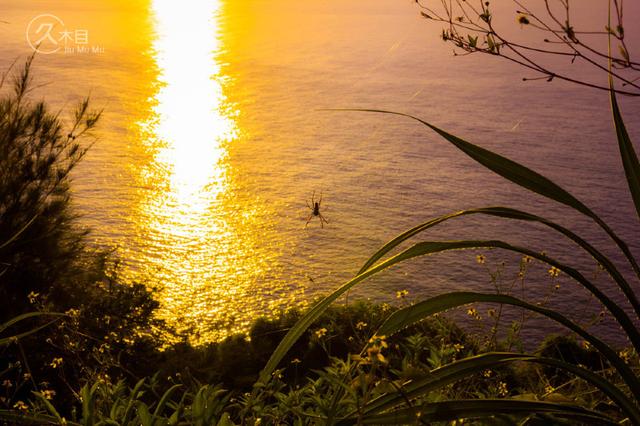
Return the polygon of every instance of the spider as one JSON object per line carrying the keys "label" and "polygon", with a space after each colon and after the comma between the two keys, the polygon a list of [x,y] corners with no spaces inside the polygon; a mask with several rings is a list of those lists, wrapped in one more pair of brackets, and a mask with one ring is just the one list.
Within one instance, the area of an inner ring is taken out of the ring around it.
{"label": "spider", "polygon": [[322,192],[318,201],[315,200],[315,192],[314,190],[311,200],[311,206],[307,201],[307,207],[312,211],[306,222],[305,227],[306,228],[311,220],[312,220],[314,216],[317,216],[320,220],[321,227],[323,228],[325,223],[329,223],[327,219],[320,213],[320,209],[322,200]]}

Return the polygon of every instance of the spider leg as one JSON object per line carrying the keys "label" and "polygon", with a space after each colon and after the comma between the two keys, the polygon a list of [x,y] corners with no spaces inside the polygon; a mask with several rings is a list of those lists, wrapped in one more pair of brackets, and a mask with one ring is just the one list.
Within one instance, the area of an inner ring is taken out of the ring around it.
{"label": "spider leg", "polygon": [[315,189],[312,194],[312,205],[315,205]]}
{"label": "spider leg", "polygon": [[323,222],[327,224],[329,224],[329,222],[324,216],[320,214],[319,217],[322,225]]}
{"label": "spider leg", "polygon": [[306,228],[313,217],[313,214],[309,216],[306,222],[305,227]]}
{"label": "spider leg", "polygon": [[319,206],[321,205],[322,201],[322,196],[323,194],[321,190],[321,192],[319,202],[318,201]]}
{"label": "spider leg", "polygon": [[307,200],[305,200],[306,205],[309,209],[313,210],[313,209],[309,204]]}

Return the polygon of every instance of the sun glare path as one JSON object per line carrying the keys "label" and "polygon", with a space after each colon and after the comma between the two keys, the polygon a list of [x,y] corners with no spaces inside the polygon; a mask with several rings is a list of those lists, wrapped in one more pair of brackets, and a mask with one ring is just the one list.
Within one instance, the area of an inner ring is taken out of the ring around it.
{"label": "sun glare path", "polygon": [[221,276],[237,273],[236,269],[248,268],[235,260],[235,229],[229,224],[223,201],[228,184],[228,172],[225,144],[236,137],[236,124],[229,114],[216,55],[220,48],[217,18],[219,3],[211,0],[191,1],[188,8],[173,0],[155,0],[152,5],[155,33],[152,54],[158,71],[157,80],[158,87],[148,119],[142,125],[153,159],[144,179],[151,192],[143,206],[140,218],[141,238],[153,238],[155,251],[147,254],[146,264],[154,265],[145,272],[155,276],[162,286],[162,309],[164,317],[192,336],[194,341],[211,339],[207,330],[200,329],[200,324],[231,323],[231,319],[225,317],[226,303],[239,289],[221,285],[211,286]]}
{"label": "sun glare path", "polygon": [[188,8],[172,0],[156,0],[153,4],[153,12],[156,20],[157,36],[154,47],[162,87],[156,97],[157,103],[156,112],[159,120],[155,132],[158,138],[168,144],[161,156],[161,162],[171,166],[171,188],[184,206],[197,207],[197,194],[204,189],[221,191],[223,184],[221,157],[225,154],[220,142],[233,138],[235,130],[234,121],[223,114],[225,101],[221,84],[218,79],[219,67],[215,60],[215,54],[219,48],[216,20],[216,16],[219,6],[216,1],[206,0],[191,2]]}

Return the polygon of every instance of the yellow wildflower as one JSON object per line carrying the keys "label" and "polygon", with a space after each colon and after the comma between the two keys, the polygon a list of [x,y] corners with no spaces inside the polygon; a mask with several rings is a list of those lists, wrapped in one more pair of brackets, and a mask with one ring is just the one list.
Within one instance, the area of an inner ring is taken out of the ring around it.
{"label": "yellow wildflower", "polygon": [[372,345],[367,348],[367,355],[369,360],[372,361],[377,361],[382,363],[386,363],[386,358],[382,355],[381,351],[382,349],[380,346],[376,345]]}
{"label": "yellow wildflower", "polygon": [[374,335],[369,339],[369,343],[378,345],[384,348],[387,348],[388,346],[385,335]]}
{"label": "yellow wildflower", "polygon": [[471,318],[472,317],[477,320],[481,320],[482,318],[481,316],[476,309],[477,308],[472,307],[467,310],[467,316],[468,314]]}
{"label": "yellow wildflower", "polygon": [[315,331],[315,336],[319,339],[326,335],[327,331],[328,331],[327,329],[323,327]]}
{"label": "yellow wildflower", "polygon": [[501,381],[501,382],[498,383],[498,394],[503,397],[508,395],[509,392],[508,391],[507,385],[506,383]]}
{"label": "yellow wildflower", "polygon": [[53,390],[43,390],[42,393],[42,395],[45,399],[50,400],[56,395],[56,392]]}
{"label": "yellow wildflower", "polygon": [[39,293],[31,291],[28,295],[28,299],[31,304],[35,304],[37,302],[39,295]]}
{"label": "yellow wildflower", "polygon": [[71,308],[65,312],[65,314],[71,317],[78,317],[80,312],[78,309],[75,309]]}
{"label": "yellow wildflower", "polygon": [[399,291],[396,292],[396,296],[398,299],[402,299],[406,297],[408,294],[409,293],[407,289]]}
{"label": "yellow wildflower", "polygon": [[619,353],[620,358],[627,362],[629,361],[631,357],[628,349],[625,349]]}
{"label": "yellow wildflower", "polygon": [[367,349],[367,356],[370,362],[378,361],[376,362],[386,363],[387,361],[383,354],[382,355],[382,350],[388,348],[388,345],[386,341],[386,336],[382,335],[373,335],[369,340],[369,346]]}
{"label": "yellow wildflower", "polygon": [[63,362],[63,358],[54,358],[50,364],[50,367],[55,369],[56,368],[60,366]]}
{"label": "yellow wildflower", "polygon": [[553,278],[555,278],[559,276],[560,271],[557,267],[553,266],[548,270],[549,275]]}
{"label": "yellow wildflower", "polygon": [[21,411],[27,411],[28,409],[28,407],[23,401],[19,400],[14,404],[13,408],[17,409]]}

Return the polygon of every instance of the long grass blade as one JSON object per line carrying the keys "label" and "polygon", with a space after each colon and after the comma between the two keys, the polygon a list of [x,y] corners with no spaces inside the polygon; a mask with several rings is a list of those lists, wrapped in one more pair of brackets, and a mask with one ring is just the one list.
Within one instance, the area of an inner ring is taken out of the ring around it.
{"label": "long grass blade", "polygon": [[309,310],[286,334],[272,354],[267,363],[261,372],[254,388],[254,394],[256,389],[268,382],[271,375],[281,361],[289,350],[315,320],[317,320],[328,307],[343,294],[362,281],[396,263],[406,259],[397,256],[380,264],[353,278],[320,301]]}
{"label": "long grass blade", "polygon": [[[442,421],[450,421],[462,418],[482,418],[491,417],[499,414],[522,415],[533,413],[547,413],[562,417],[578,420],[588,424],[609,425],[618,425],[603,414],[574,405],[552,403],[546,402],[503,399],[485,399],[481,400],[458,400],[435,402],[378,415],[368,416],[359,419],[359,424],[391,425],[423,423]],[[352,420],[339,423],[340,425],[353,424]]]}
{"label": "long grass blade", "polygon": [[27,319],[37,317],[46,316],[61,317],[66,315],[61,313],[39,312],[30,312],[16,316],[4,323],[0,324],[0,333],[19,322],[23,321]]}
{"label": "long grass blade", "polygon": [[366,414],[377,414],[403,404],[407,399],[411,400],[477,373],[486,369],[493,368],[501,364],[516,362],[529,362],[552,366],[567,370],[602,390],[634,423],[640,424],[640,413],[634,403],[626,397],[626,395],[610,382],[586,369],[577,366],[557,359],[540,357],[525,354],[497,352],[493,353],[487,353],[463,359],[431,371],[428,376],[423,379],[417,380],[408,384],[401,389],[402,393],[391,393],[380,396],[363,407],[360,411]]}
{"label": "long grass blade", "polygon": [[[59,420],[56,417],[42,414],[33,416],[24,414],[11,410],[0,410],[0,419],[9,422],[5,424],[16,425],[56,425],[60,424]],[[69,426],[81,426],[81,424],[67,420],[66,423]]]}
{"label": "long grass blade", "polygon": [[45,407],[49,413],[49,414],[53,416],[61,423],[62,419],[60,415],[53,405],[52,405],[50,401],[46,399],[42,393],[38,392],[32,392],[36,397]]}
{"label": "long grass blade", "polygon": [[39,213],[35,215],[21,228],[11,237],[6,241],[1,244],[0,245],[0,249],[2,249],[8,246],[14,241],[23,233],[27,230],[30,225],[36,220],[39,215]]}
{"label": "long grass blade", "polygon": [[138,381],[132,390],[128,399],[123,418],[123,423],[127,422],[134,416],[134,412],[135,404],[139,397],[141,393],[141,389],[146,381],[146,377]]}
{"label": "long grass blade", "polygon": [[615,129],[622,161],[629,188],[637,213],[640,219],[640,163],[637,156],[627,131],[617,102],[612,80],[610,78],[610,99]]}
{"label": "long grass blade", "polygon": [[390,315],[377,332],[379,334],[390,335],[433,314],[442,312],[460,306],[472,303],[496,303],[517,306],[547,317],[559,323],[583,338],[591,344],[604,356],[619,373],[621,377],[630,388],[636,400],[640,401],[640,381],[637,376],[612,348],[605,343],[576,324],[572,321],[556,311],[526,302],[512,296],[506,295],[469,292],[454,292],[437,296],[397,311]]}
{"label": "long grass blade", "polygon": [[555,230],[567,237],[587,252],[603,267],[616,283],[632,306],[636,314],[640,319],[640,302],[632,288],[614,264],[604,255],[589,243],[568,229],[560,225],[541,217],[520,210],[499,206],[464,210],[438,217],[421,224],[401,234],[387,243],[365,262],[358,274],[362,273],[374,264],[386,254],[401,244],[414,236],[446,221],[468,215],[480,214],[539,223]]}
{"label": "long grass blade", "polygon": [[80,392],[82,400],[82,420],[84,426],[92,426],[95,424],[96,416],[95,403],[96,393],[98,389],[99,382],[95,382],[90,388],[88,384],[83,387]]}
{"label": "long grass blade", "polygon": [[173,395],[182,385],[177,384],[174,385],[165,392],[161,398],[154,412],[153,417],[157,418],[160,416]]}
{"label": "long grass blade", "polygon": [[571,277],[593,294],[612,314],[624,330],[638,352],[640,352],[640,334],[624,310],[620,307],[588,280],[578,271],[547,256],[528,249],[511,245],[501,241],[446,241],[444,242],[424,242],[418,243],[393,257],[382,262],[350,280],[319,302],[289,330],[276,349],[260,374],[257,384],[264,384],[269,380],[272,373],[289,350],[298,339],[317,318],[337,299],[343,294],[362,281],[393,265],[415,257],[451,250],[478,248],[500,248],[520,253],[539,260],[557,268]]}
{"label": "long grass blade", "polygon": [[60,317],[65,316],[65,314],[58,313],[38,312],[31,312],[29,313],[21,314],[0,325],[0,333],[6,330],[10,327],[18,323],[31,318],[46,316],[50,317],[52,316],[56,318],[46,323],[24,332],[7,337],[0,338],[0,346],[6,346],[20,339],[31,335],[51,325],[60,319]]}
{"label": "long grass blade", "polygon": [[[611,49],[611,34],[609,31],[608,36],[608,77],[610,100],[616,134],[622,161],[631,195],[638,215],[640,218],[640,166],[637,156],[626,129],[616,98],[612,68],[613,68]],[[609,2],[608,19],[608,23],[609,29],[611,24],[611,5]]]}
{"label": "long grass blade", "polygon": [[28,331],[0,339],[0,346],[4,346],[9,345],[21,339],[36,333],[41,330],[48,327],[57,321],[57,319],[48,322],[40,326],[34,328]]}
{"label": "long grass blade", "polygon": [[427,241],[419,243],[401,253],[395,257],[408,255],[412,257],[436,253],[444,251],[464,249],[491,248],[498,248],[520,253],[541,261],[560,270],[572,278],[579,283],[599,300],[610,312],[623,329],[629,338],[636,351],[640,351],[640,333],[633,322],[622,308],[597,287],[587,279],[580,272],[573,268],[545,255],[523,247],[515,246],[499,240],[469,240],[465,241],[445,241],[437,242]]}
{"label": "long grass blade", "polygon": [[474,160],[495,173],[516,184],[531,191],[572,208],[594,220],[610,237],[618,246],[628,260],[637,276],[640,278],[640,268],[628,246],[599,216],[578,199],[546,177],[518,163],[498,154],[468,142],[441,129],[417,117],[408,114],[392,111],[372,109],[331,109],[335,111],[351,111],[387,114],[405,117],[416,121],[428,127]]}

